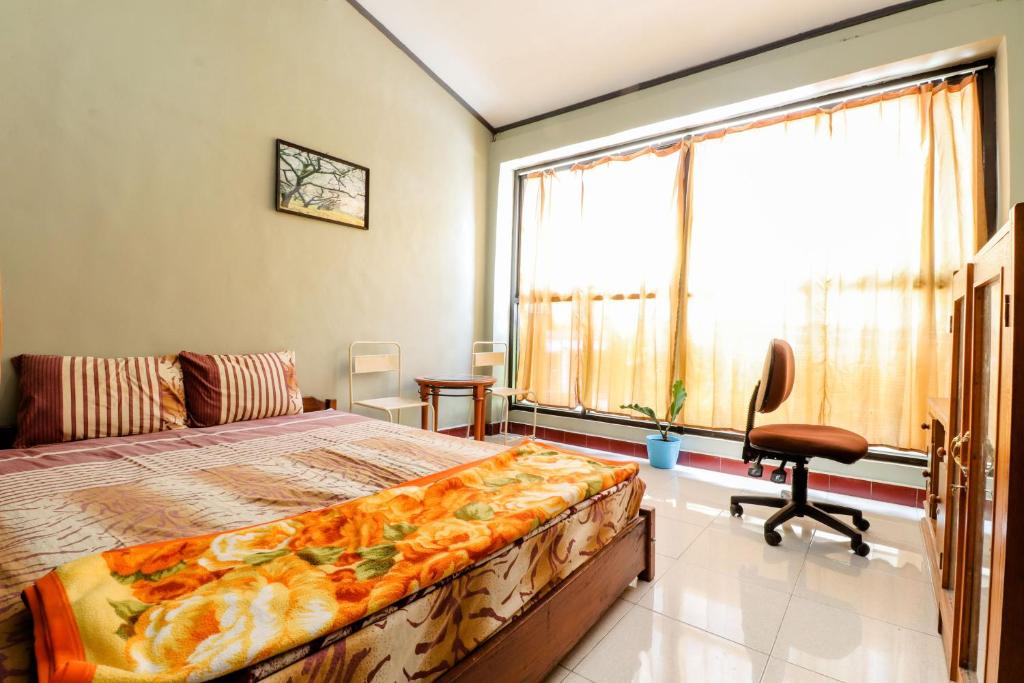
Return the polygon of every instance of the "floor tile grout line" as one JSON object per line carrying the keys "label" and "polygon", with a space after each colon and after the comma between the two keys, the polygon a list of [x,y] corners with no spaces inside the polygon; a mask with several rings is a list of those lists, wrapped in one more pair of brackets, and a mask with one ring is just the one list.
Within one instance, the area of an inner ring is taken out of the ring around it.
{"label": "floor tile grout line", "polygon": [[[684,560],[685,550],[679,557],[675,558],[675,562],[685,565],[691,566],[717,575],[733,578],[745,583],[765,589],[791,595],[795,589],[795,585],[788,585],[785,590],[770,586],[765,583],[740,577],[731,572],[716,568],[706,567],[691,561]],[[808,543],[801,555],[800,571],[806,562],[807,552],[810,544]],[[690,547],[698,540],[701,534],[712,527],[709,526],[691,541]],[[727,533],[726,530],[719,530],[723,533]]]}
{"label": "floor tile grout line", "polygon": [[770,653],[765,652],[749,645],[720,634],[711,631],[707,629],[684,621],[671,615],[663,613],[659,611],[637,603],[635,606],[689,628],[696,630],[713,637],[741,647],[748,650],[771,657]]}
{"label": "floor tile grout line", "polygon": [[816,605],[834,609],[851,614],[863,619],[868,619],[904,631],[908,631],[914,634],[922,635],[930,638],[941,639],[942,636],[938,632],[930,633],[889,621],[876,616],[863,614],[857,611],[804,596],[794,594],[793,597],[812,603]]}
{"label": "floor tile grout line", "polygon": [[[934,633],[930,633],[881,618],[866,614],[856,610],[837,605],[818,599],[804,595],[796,595],[796,586],[795,584],[791,595],[807,601],[848,612],[860,617],[872,619],[898,628],[920,633],[924,635],[941,637]],[[800,577],[804,575],[807,563],[806,556],[797,579],[797,586],[799,583]],[[880,576],[890,576],[883,572],[873,572]],[[934,597],[929,590],[929,595],[934,602]],[[936,612],[939,606],[935,605]],[[911,579],[903,579],[907,581],[911,581]]]}
{"label": "floor tile grout line", "polygon": [[676,561],[678,564],[700,570],[716,576],[733,579],[739,582],[762,590],[766,590],[788,595],[792,595],[792,589],[787,589],[777,588],[765,582],[745,578],[729,571],[711,567],[705,567],[691,561],[685,561],[681,555]]}
{"label": "floor tile grout line", "polygon": [[765,666],[765,670],[759,683],[764,683],[764,676],[767,672],[767,668],[773,658],[778,660],[789,666],[796,668],[837,683],[843,683],[843,681],[832,676],[815,670],[799,664],[794,663],[781,657],[777,657],[772,654]]}
{"label": "floor tile grout line", "polygon": [[858,617],[869,619],[900,629],[930,637],[942,638],[939,633],[932,633],[884,619],[876,616],[865,614],[854,609],[851,609],[803,595],[796,595],[795,593],[791,596],[819,605],[832,608],[852,614]]}
{"label": "floor tile grout line", "polygon": [[[623,600],[629,607],[611,625],[606,633],[590,648],[586,652],[581,654],[579,661],[572,667],[566,667],[572,672],[582,676],[576,669],[580,666],[589,655],[595,651],[614,629],[623,618],[638,605],[627,600]],[[617,600],[622,599],[620,595]]]}
{"label": "floor tile grout line", "polygon": [[[778,639],[785,622],[786,617],[788,616],[791,605],[792,604],[793,594],[790,594],[788,599],[786,608],[783,613],[782,619],[780,620],[778,629],[775,634],[769,654],[769,660],[774,654],[776,646],[778,643]],[[786,657],[777,657],[788,663],[793,664]],[[819,673],[821,672],[814,671],[814,673]]]}
{"label": "floor tile grout line", "polygon": [[[797,595],[801,579],[807,572],[809,559],[815,558],[815,565],[825,567],[833,566],[840,571],[847,567],[841,560],[835,560],[813,551],[823,547],[822,543],[827,542],[824,536],[830,530],[817,528],[813,525],[803,524],[811,533],[810,538],[803,548],[796,582],[780,592],[788,593],[787,603],[779,627],[776,631],[772,646],[761,672],[761,680],[766,673],[773,657],[790,666],[817,674],[829,680],[838,680],[833,677],[790,661],[784,657],[777,657],[773,654],[778,642],[785,619],[792,610],[792,601],[794,597],[799,597],[808,603],[832,608],[845,613],[852,613],[861,618],[871,620],[909,634],[918,634],[934,640],[940,637],[935,634],[861,613],[855,609],[828,603],[815,598]],[[670,473],[667,478],[652,479],[648,491],[651,497],[647,503],[659,508],[681,510],[690,503],[714,509],[723,503],[717,499],[700,494],[697,499],[691,499],[672,490],[673,488],[686,487],[689,482],[693,482],[723,488],[723,495],[727,496],[730,491],[729,487],[689,477],[685,471]],[[704,567],[684,559],[707,529],[726,530],[715,525],[719,517],[725,517],[723,510],[697,523],[694,522],[695,517],[691,515],[682,520],[671,514],[664,514],[662,517],[681,523],[700,528],[697,534],[684,546],[679,555],[671,558],[672,564],[692,565],[710,573],[727,576],[744,581],[731,572],[726,571],[722,568]],[[897,515],[891,515],[881,510],[874,513],[882,520],[893,525],[891,537],[865,538],[872,546],[879,543],[893,546],[897,552],[902,551],[918,555],[924,554],[921,547],[905,539],[900,541],[900,532],[914,524],[914,520]],[[640,597],[636,603],[631,603],[631,607],[642,607],[649,612],[665,617],[674,622],[752,651],[764,653],[754,648],[669,615],[639,603],[658,585],[664,583],[660,577],[651,583],[644,595]],[[911,582],[908,586],[923,583],[927,584],[928,580],[902,574],[898,571],[899,566],[913,567],[913,565],[891,565],[895,571],[889,571],[870,565],[865,567],[850,566],[850,570],[856,570],[857,574],[869,574],[875,578],[887,576]],[[595,650],[603,646],[608,635],[607,632],[583,658],[591,657]],[[671,484],[671,488],[662,487],[662,481]],[[734,488],[731,492],[742,491]],[[621,617],[613,627],[620,623]],[[760,585],[755,582],[747,582]]]}
{"label": "floor tile grout line", "polygon": [[771,654],[766,655],[764,663],[762,667],[761,672],[757,679],[758,683],[763,683],[765,675],[771,662]]}
{"label": "floor tile grout line", "polygon": [[[795,594],[796,586],[806,566],[807,560],[807,552],[805,551],[803,560],[796,581],[791,589],[787,599],[787,603],[774,638],[768,655],[769,659],[765,666],[765,671],[767,671],[767,667],[775,651],[779,636],[783,627]],[[817,530],[812,531],[810,542],[812,543]],[[808,543],[807,551],[809,551],[810,543]],[[788,659],[780,658],[789,663]],[[820,673],[815,670],[814,673]]]}
{"label": "floor tile grout line", "polygon": [[[896,571],[883,570],[870,567],[852,567],[861,573],[868,573],[874,575],[882,576],[920,583],[930,586],[932,583],[930,577],[920,579],[913,577],[904,575]],[[844,565],[840,562],[832,560],[822,555],[815,556],[830,563],[835,563],[838,567],[853,566],[851,565]]]}

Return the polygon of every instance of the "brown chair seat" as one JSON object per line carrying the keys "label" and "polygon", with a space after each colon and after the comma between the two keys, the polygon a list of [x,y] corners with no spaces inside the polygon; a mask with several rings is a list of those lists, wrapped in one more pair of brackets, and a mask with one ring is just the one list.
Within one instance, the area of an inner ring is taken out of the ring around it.
{"label": "brown chair seat", "polygon": [[867,453],[868,443],[862,436],[849,431],[834,427],[815,425],[791,424],[777,424],[757,427],[749,432],[749,441],[755,448],[809,457],[821,457],[847,464],[854,463]]}

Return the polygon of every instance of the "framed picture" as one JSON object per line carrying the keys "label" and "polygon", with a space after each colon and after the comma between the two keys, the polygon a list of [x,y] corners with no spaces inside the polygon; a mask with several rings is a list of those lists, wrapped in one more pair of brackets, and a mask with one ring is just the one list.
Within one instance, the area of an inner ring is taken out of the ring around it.
{"label": "framed picture", "polygon": [[275,204],[278,211],[293,213],[362,229],[369,229],[369,168],[292,143],[278,139],[276,161],[276,191]]}

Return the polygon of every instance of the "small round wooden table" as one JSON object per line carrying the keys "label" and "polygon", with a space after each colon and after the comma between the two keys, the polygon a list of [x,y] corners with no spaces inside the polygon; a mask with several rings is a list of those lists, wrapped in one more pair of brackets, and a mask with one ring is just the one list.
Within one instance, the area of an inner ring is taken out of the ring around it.
{"label": "small round wooden table", "polygon": [[[426,376],[414,378],[418,385],[421,400],[426,402],[429,395],[433,410],[433,432],[438,430],[438,405],[440,396],[453,396],[472,397],[474,402],[474,414],[473,433],[476,440],[483,441],[485,432],[485,401],[487,389],[496,382],[496,377],[485,375],[448,375],[446,376]],[[425,405],[421,409],[421,429],[428,430],[428,409]],[[442,393],[442,390],[451,390],[464,393]]]}

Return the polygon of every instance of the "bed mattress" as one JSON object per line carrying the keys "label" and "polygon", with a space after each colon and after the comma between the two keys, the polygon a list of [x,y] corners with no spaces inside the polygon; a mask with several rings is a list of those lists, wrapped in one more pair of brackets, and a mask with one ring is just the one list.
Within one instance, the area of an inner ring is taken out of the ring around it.
{"label": "bed mattress", "polygon": [[[463,440],[339,412],[328,411],[213,427],[0,452],[0,542],[5,550],[0,566],[0,679],[34,679],[31,619],[20,598],[21,590],[55,566],[85,555],[124,546],[233,529],[343,502],[499,452],[501,445]],[[607,543],[637,513],[643,484],[634,478],[568,510],[519,541],[468,568],[346,628],[232,675],[232,679],[317,680],[434,680]]]}

